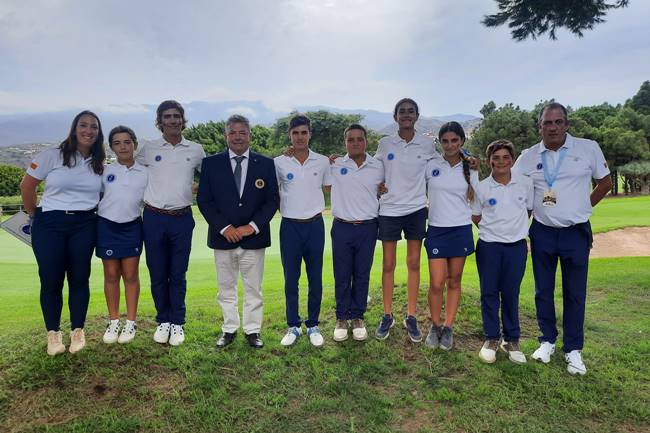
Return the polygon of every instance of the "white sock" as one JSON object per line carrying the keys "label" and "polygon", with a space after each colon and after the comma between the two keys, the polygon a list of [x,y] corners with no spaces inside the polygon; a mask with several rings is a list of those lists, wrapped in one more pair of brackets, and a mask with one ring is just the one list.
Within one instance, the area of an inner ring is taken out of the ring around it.
{"label": "white sock", "polygon": [[117,324],[119,323],[119,319],[113,319],[115,320],[110,320],[110,324],[113,325]]}
{"label": "white sock", "polygon": [[135,321],[132,321],[127,319],[125,323],[125,327],[126,326],[130,325],[135,326]]}

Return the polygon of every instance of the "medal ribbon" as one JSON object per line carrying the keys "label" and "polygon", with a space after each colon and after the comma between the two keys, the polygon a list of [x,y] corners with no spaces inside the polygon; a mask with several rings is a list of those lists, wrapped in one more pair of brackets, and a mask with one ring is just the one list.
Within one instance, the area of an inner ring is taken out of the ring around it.
{"label": "medal ribbon", "polygon": [[567,147],[562,147],[559,151],[560,153],[559,158],[554,168],[553,173],[550,172],[548,165],[548,160],[547,156],[548,150],[543,151],[541,155],[542,162],[545,180],[550,189],[552,188],[555,181],[559,172],[561,166],[566,155]]}

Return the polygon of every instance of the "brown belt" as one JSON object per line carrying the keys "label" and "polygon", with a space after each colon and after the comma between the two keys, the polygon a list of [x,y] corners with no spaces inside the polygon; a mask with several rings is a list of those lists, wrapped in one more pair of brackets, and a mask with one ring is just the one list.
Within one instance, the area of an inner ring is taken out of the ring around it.
{"label": "brown belt", "polygon": [[284,219],[291,222],[302,223],[309,223],[317,220],[323,217],[322,216],[322,215],[323,214],[319,213],[310,218],[304,219],[298,219],[282,217]]}
{"label": "brown belt", "polygon": [[191,214],[191,207],[189,206],[183,208],[177,209],[163,209],[155,207],[145,203],[144,208],[152,212],[153,212],[165,215],[174,216],[183,216]]}
{"label": "brown belt", "polygon": [[367,224],[376,223],[378,219],[360,220],[345,220],[338,218],[335,217],[334,219],[336,222],[348,224],[357,225]]}

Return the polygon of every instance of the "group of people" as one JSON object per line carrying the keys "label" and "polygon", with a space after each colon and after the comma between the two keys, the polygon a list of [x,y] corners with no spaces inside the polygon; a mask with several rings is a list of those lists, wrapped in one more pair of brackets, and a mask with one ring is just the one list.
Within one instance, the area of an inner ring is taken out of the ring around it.
{"label": "group of people", "polygon": [[[98,116],[86,110],[75,117],[69,135],[58,148],[45,150],[33,160],[21,184],[24,207],[32,219],[32,243],[41,281],[41,305],[48,334],[47,354],[55,355],[66,350],[60,328],[64,276],[68,278],[71,326],[70,353],[85,347],[84,325],[89,299],[90,260],[94,249],[103,262],[105,294],[110,320],[102,340],[106,343],[127,343],[133,339],[139,290],[138,265],[144,243],[158,325],[152,339],[175,346],[184,342],[186,277],[194,225],[192,207],[195,170],[201,171],[195,202],[209,226],[207,243],[214,253],[223,326],[215,345],[220,349],[232,343],[241,327],[249,346],[260,349],[263,312],[262,285],[265,249],[271,245],[270,222],[278,208],[281,215],[280,248],[284,277],[287,330],[280,345],[293,346],[303,334],[299,305],[299,283],[303,260],[308,279],[306,335],[312,346],[323,346],[325,339],[319,329],[325,235],[323,216],[326,192],[331,192],[332,256],[336,309],[335,341],[368,339],[365,321],[370,273],[377,239],[382,242],[382,278],[383,314],[373,335],[385,341],[394,325],[393,298],[398,241],[406,239],[407,307],[402,321],[410,341],[445,350],[453,348],[453,328],[461,297],[461,282],[466,257],[475,252],[472,223],[478,226],[479,238],[476,249],[485,340],[478,357],[492,364],[501,348],[515,364],[527,362],[519,344],[518,298],[528,253],[525,237],[530,236],[540,346],[531,356],[544,363],[550,362],[558,335],[554,301],[555,277],[558,259],[562,269],[564,354],[570,374],[587,373],[581,356],[591,230],[588,222],[593,208],[612,188],[607,164],[597,142],[569,136],[566,108],[555,102],[542,107],[538,120],[542,141],[516,156],[512,142],[496,140],[485,151],[492,175],[479,182],[478,160],[464,153],[465,132],[458,122],[445,123],[437,134],[442,151],[437,153],[432,139],[415,131],[420,107],[408,97],[397,102],[393,112],[398,134],[381,138],[375,156],[368,155],[366,128],[354,123],[344,131],[345,155],[324,156],[310,150],[311,121],[301,113],[290,118],[288,134],[292,146],[274,160],[250,150],[251,132],[248,119],[237,114],[225,121],[226,152],[206,157],[201,146],[182,137],[187,122],[183,108],[177,101],[164,101],[157,109],[157,125],[163,137],[139,148],[133,130],[120,125],[109,132],[108,144],[116,155],[116,162],[104,166],[103,134]],[[424,242],[429,264],[428,302],[431,323],[425,339],[416,318],[420,277],[420,254]],[[127,315],[123,327],[119,322],[120,279],[124,281]],[[244,288],[243,315],[239,315],[237,283],[241,274]],[[45,180],[44,191],[37,208],[36,189]]]}

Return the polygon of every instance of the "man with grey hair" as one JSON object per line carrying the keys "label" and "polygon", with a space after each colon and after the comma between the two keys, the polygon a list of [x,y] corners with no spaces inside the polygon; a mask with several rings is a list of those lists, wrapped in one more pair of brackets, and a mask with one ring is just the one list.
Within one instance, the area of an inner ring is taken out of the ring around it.
{"label": "man with grey hair", "polygon": [[209,225],[208,234],[208,246],[213,249],[217,271],[218,299],[224,318],[221,335],[216,342],[217,348],[223,348],[232,343],[240,326],[237,292],[237,282],[240,272],[244,285],[244,298],[242,327],[249,345],[255,348],[264,347],[260,334],[263,314],[262,291],[261,287],[264,265],[265,248],[270,246],[271,240],[269,223],[279,206],[279,196],[273,160],[250,150],[251,131],[248,119],[240,115],[233,115],[226,121],[225,136],[228,147],[227,151],[205,158],[203,162],[197,200],[198,207]]}
{"label": "man with grey hair", "polygon": [[542,334],[539,338],[540,346],[532,355],[533,359],[548,364],[554,352],[558,334],[554,301],[555,280],[558,260],[562,271],[563,318],[563,349],[568,373],[584,375],[587,370],[582,358],[584,339],[584,324],[589,254],[592,241],[592,234],[589,220],[592,210],[611,189],[612,183],[608,166],[601,149],[595,141],[574,137],[567,133],[569,125],[566,108],[561,104],[554,102],[544,106],[539,113],[538,124],[542,141],[522,152],[512,169],[532,179],[534,187],[533,218],[529,231],[534,278],[537,319]]}

